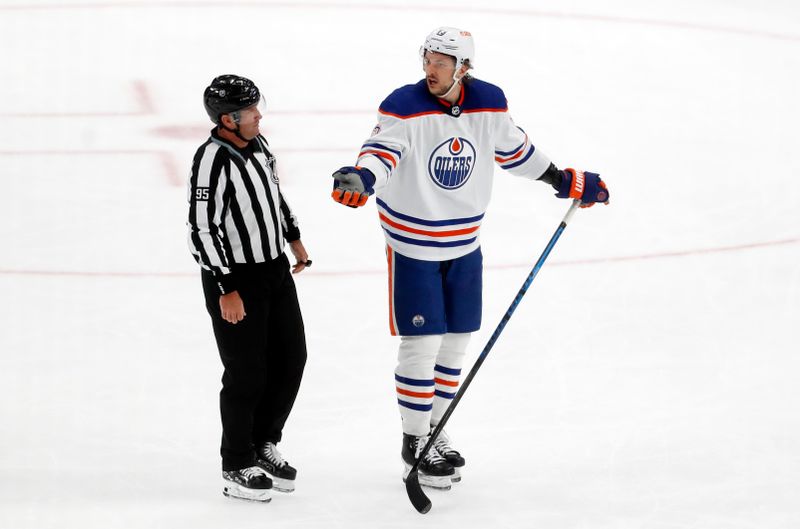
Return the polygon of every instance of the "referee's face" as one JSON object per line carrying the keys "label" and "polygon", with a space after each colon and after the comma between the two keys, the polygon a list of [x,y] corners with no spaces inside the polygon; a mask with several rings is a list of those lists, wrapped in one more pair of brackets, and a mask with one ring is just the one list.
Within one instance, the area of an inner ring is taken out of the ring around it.
{"label": "referee's face", "polygon": [[241,135],[248,140],[255,138],[260,132],[259,125],[262,115],[258,108],[257,104],[241,110],[239,113],[239,120],[238,124]]}

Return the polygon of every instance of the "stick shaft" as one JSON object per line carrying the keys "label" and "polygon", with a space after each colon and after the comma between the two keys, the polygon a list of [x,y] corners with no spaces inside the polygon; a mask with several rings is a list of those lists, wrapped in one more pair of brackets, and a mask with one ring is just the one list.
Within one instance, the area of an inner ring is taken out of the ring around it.
{"label": "stick shaft", "polygon": [[446,410],[443,416],[431,434],[429,439],[412,468],[411,472],[416,472],[423,458],[431,447],[449,419],[462,397],[491,350],[524,296],[558,240],[565,229],[575,211],[580,204],[580,200],[574,200],[564,217],[539,258],[493,333],[453,399]]}

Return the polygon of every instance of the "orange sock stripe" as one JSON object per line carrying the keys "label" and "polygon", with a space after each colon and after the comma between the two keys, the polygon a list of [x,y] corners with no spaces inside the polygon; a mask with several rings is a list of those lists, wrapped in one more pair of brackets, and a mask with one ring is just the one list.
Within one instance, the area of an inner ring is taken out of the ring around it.
{"label": "orange sock stripe", "polygon": [[433,398],[434,394],[434,391],[428,392],[416,392],[408,390],[403,389],[398,387],[397,389],[397,393],[407,396],[411,397],[420,398]]}
{"label": "orange sock stripe", "polygon": [[439,378],[435,378],[434,380],[436,384],[445,385],[443,386],[457,387],[459,383],[458,381],[452,381],[446,380]]}

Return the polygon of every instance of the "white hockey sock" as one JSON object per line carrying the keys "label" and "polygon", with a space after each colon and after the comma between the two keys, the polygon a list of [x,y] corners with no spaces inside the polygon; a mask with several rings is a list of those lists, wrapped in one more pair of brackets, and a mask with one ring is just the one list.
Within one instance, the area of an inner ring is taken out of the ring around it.
{"label": "white hockey sock", "polygon": [[472,333],[449,333],[444,335],[435,361],[435,394],[432,405],[431,425],[438,424],[457,391],[466,349]]}
{"label": "white hockey sock", "polygon": [[400,413],[402,420],[404,433],[420,436],[428,434],[434,398],[434,367],[437,355],[442,345],[442,335],[429,335],[425,336],[402,336],[398,354],[398,364],[395,371],[396,389]]}

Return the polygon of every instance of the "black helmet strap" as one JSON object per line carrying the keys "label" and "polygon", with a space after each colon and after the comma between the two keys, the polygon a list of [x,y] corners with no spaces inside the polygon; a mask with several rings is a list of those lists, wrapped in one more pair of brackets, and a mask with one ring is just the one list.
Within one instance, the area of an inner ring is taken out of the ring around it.
{"label": "black helmet strap", "polygon": [[[246,143],[249,143],[249,141],[241,135],[240,130],[238,124],[238,117],[233,121],[237,124],[236,128],[229,128],[223,123],[222,119],[222,115],[220,115],[219,122],[219,126],[232,133],[241,140]],[[229,114],[237,114],[238,116],[238,111]]]}

